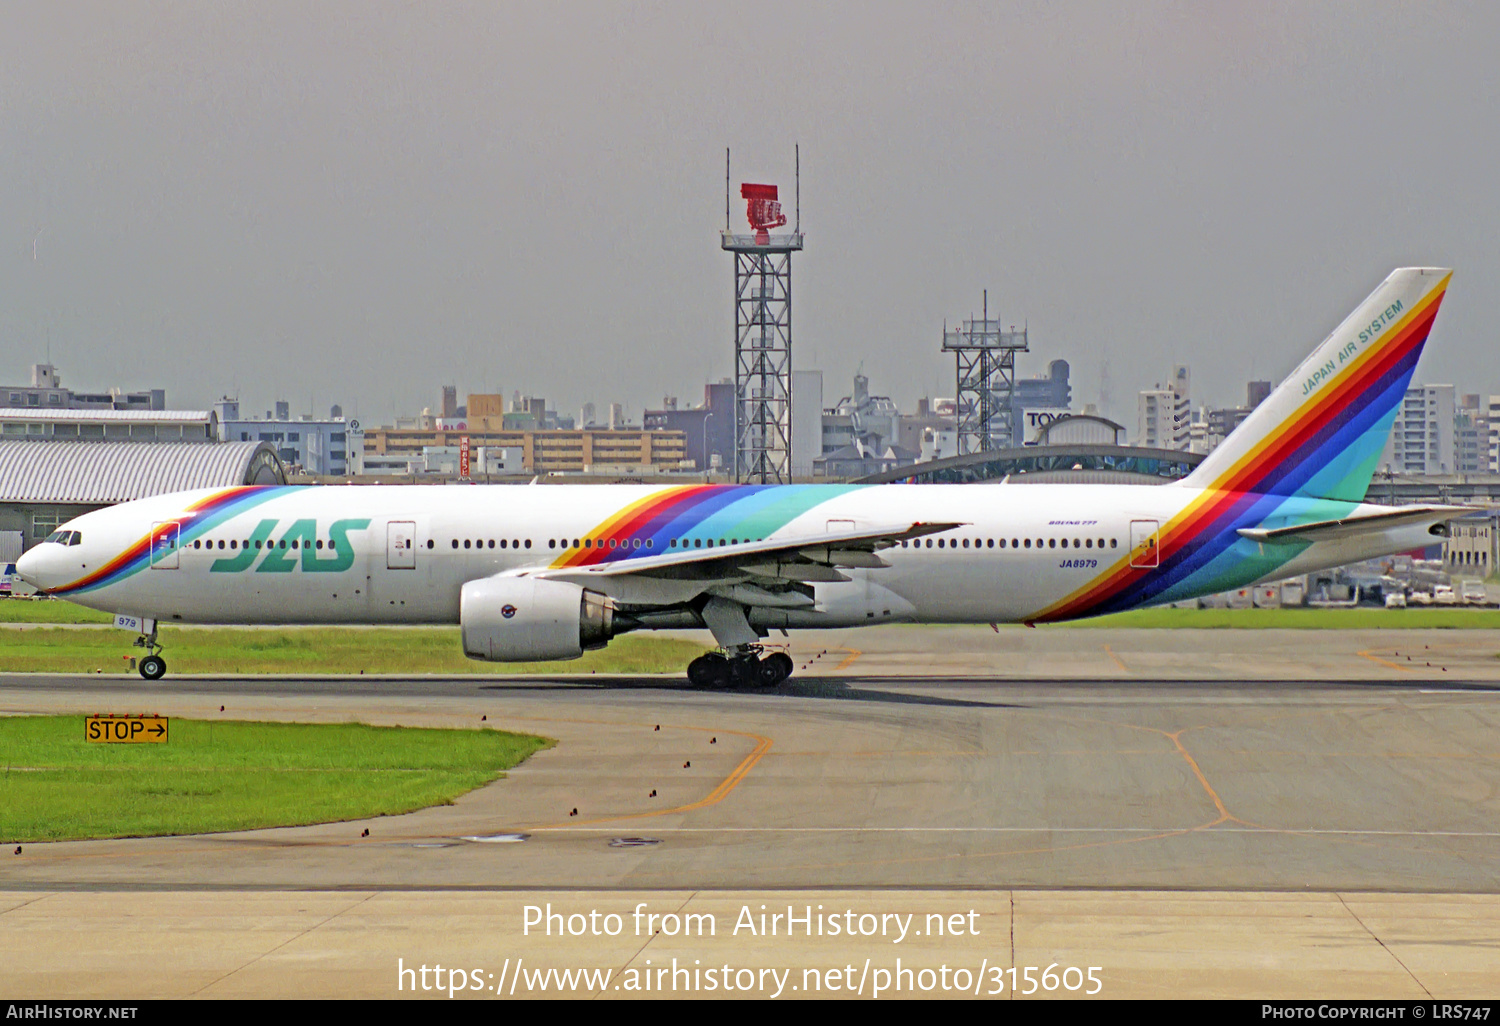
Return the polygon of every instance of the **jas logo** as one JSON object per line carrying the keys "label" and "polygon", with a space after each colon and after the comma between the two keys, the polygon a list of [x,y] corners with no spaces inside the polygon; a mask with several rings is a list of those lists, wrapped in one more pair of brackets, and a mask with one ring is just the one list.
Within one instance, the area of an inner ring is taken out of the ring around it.
{"label": "jas logo", "polygon": [[304,572],[341,572],[352,568],[355,552],[347,534],[368,528],[369,519],[344,519],[335,521],[329,526],[326,539],[320,540],[315,519],[295,520],[279,537],[274,538],[280,521],[267,519],[260,522],[237,554],[214,562],[209,569],[214,573],[234,573],[246,571],[254,564],[256,573],[288,573],[298,569]]}

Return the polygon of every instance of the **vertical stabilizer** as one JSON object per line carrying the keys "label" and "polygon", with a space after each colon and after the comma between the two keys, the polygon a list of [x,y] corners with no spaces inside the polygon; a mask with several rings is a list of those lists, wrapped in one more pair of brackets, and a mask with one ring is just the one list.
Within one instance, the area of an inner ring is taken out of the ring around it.
{"label": "vertical stabilizer", "polygon": [[1444,268],[1402,268],[1395,271],[1360,304],[1267,399],[1184,480],[1185,487],[1362,502],[1452,274]]}

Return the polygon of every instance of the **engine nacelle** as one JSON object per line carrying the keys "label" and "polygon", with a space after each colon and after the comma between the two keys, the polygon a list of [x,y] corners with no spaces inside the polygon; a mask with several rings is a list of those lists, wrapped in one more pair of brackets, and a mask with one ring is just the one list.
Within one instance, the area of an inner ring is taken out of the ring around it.
{"label": "engine nacelle", "polygon": [[586,649],[602,648],[615,633],[614,606],[608,597],[573,584],[530,577],[493,577],[466,583],[461,590],[460,611],[462,646],[469,658],[490,661],[540,661],[577,659]]}

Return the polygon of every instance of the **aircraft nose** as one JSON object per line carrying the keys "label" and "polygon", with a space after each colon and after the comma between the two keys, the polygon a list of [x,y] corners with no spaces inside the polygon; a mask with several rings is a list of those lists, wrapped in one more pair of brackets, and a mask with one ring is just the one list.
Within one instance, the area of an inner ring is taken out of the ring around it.
{"label": "aircraft nose", "polygon": [[34,548],[22,554],[15,565],[17,574],[28,584],[41,590],[45,590],[40,578],[41,569],[46,557],[38,551],[39,546]]}

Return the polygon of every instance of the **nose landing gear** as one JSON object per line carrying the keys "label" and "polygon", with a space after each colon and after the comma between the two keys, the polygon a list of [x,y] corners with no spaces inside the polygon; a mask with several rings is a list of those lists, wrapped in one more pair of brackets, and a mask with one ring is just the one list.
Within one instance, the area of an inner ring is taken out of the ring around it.
{"label": "nose landing gear", "polygon": [[133,646],[147,649],[147,654],[139,660],[138,667],[141,676],[148,680],[157,680],[164,676],[166,669],[166,662],[160,654],[162,650],[157,641],[157,634],[154,626],[149,634],[142,635],[136,639]]}

